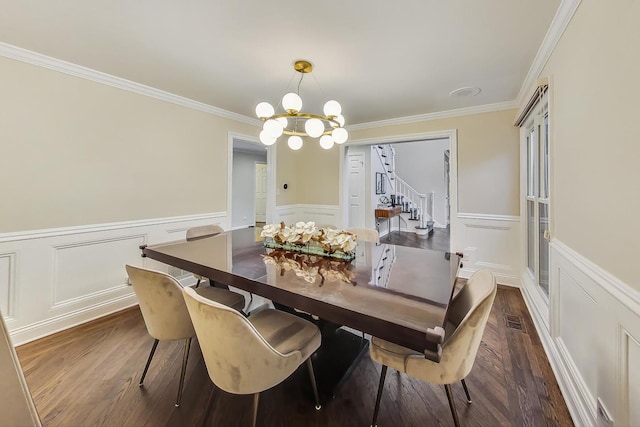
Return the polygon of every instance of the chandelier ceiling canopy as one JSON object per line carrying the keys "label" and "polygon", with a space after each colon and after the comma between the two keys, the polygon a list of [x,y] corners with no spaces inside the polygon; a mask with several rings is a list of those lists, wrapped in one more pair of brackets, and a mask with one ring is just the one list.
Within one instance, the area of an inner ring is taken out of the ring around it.
{"label": "chandelier ceiling canopy", "polygon": [[305,74],[311,73],[313,66],[308,60],[299,60],[294,63],[294,71],[301,73],[296,93],[290,92],[284,95],[277,107],[282,107],[283,112],[279,112],[269,102],[260,102],[256,107],[256,116],[264,121],[263,129],[260,133],[260,141],[267,146],[274,144],[281,135],[288,135],[288,146],[294,150],[300,149],[303,144],[302,137],[308,137],[319,138],[319,143],[322,148],[329,149],[335,144],[342,144],[348,140],[348,133],[344,126],[345,122],[340,104],[334,100],[327,101],[324,105],[323,114],[314,114],[302,112],[303,103],[299,94],[300,86]]}

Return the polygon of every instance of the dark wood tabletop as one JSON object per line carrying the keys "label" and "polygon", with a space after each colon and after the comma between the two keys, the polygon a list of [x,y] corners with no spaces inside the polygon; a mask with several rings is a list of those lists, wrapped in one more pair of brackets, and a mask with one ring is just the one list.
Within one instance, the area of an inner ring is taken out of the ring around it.
{"label": "dark wood tabletop", "polygon": [[452,295],[460,261],[459,255],[429,250],[384,244],[358,242],[355,259],[350,262],[280,250],[264,248],[262,241],[256,241],[254,229],[243,229],[195,240],[143,247],[143,256],[207,277],[215,281],[259,295],[284,305],[306,311],[324,319],[359,330],[397,344],[422,352],[430,359],[439,361],[441,338],[433,329],[444,324],[447,307]]}

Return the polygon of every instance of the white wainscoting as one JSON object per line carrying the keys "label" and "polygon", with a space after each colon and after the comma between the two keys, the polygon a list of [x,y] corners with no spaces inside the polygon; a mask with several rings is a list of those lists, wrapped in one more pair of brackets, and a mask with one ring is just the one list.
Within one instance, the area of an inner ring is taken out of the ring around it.
{"label": "white wainscoting", "polygon": [[460,232],[455,233],[460,242],[452,242],[452,247],[463,248],[464,257],[461,277],[468,277],[478,269],[487,269],[493,272],[498,283],[513,286],[520,286],[519,263],[519,239],[520,217],[516,216],[490,215],[482,214],[458,213],[457,226],[461,228]]}
{"label": "white wainscoting", "polygon": [[312,221],[319,225],[325,225],[329,224],[337,227],[341,227],[340,214],[340,207],[337,205],[325,205],[303,204],[288,205],[276,206],[275,222],[283,221],[287,224],[291,224],[300,221]]}
{"label": "white wainscoting", "polygon": [[154,244],[184,239],[188,227],[209,224],[219,224],[227,229],[230,224],[226,212],[187,216],[22,232],[0,234],[0,307],[15,345],[19,345],[122,309],[138,303],[128,281],[125,269],[126,263],[167,271],[168,267],[147,258],[142,258],[139,246],[145,244]]}
{"label": "white wainscoting", "polygon": [[557,239],[552,239],[550,247],[550,309],[546,312],[550,319],[544,319],[545,311],[537,309],[537,290],[530,281],[523,278],[523,294],[573,419],[577,426],[607,425],[602,422],[603,412],[613,419],[616,426],[640,426],[640,297],[640,293],[590,261]]}

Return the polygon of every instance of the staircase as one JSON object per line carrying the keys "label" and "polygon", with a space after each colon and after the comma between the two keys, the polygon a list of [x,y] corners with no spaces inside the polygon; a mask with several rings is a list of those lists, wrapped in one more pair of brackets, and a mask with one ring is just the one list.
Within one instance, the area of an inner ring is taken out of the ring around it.
{"label": "staircase", "polygon": [[433,215],[434,193],[432,192],[425,194],[419,192],[412,187],[395,172],[395,150],[388,144],[374,146],[374,150],[377,154],[377,157],[384,170],[384,174],[390,184],[391,204],[402,206],[401,222],[403,222],[407,231],[412,231],[419,235],[427,235],[433,231]]}

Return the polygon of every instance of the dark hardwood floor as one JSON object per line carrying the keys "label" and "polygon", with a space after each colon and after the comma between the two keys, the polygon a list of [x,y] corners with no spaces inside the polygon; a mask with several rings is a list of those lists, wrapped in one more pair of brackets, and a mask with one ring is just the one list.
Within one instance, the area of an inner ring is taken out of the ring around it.
{"label": "dark hardwood floor", "polygon": [[412,232],[404,232],[393,231],[380,238],[380,243],[385,243],[403,246],[407,246],[448,252],[450,251],[450,234],[449,227],[445,228],[434,228],[433,232],[426,236],[419,236]]}
{"label": "dark hardwood floor", "polygon": [[[197,341],[193,341],[181,407],[175,409],[174,404],[182,353],[182,342],[160,342],[143,388],[138,388],[138,382],[152,343],[137,307],[135,307],[19,347],[17,351],[39,414],[45,426],[250,426],[253,397],[230,395],[214,388],[207,374]],[[572,422],[519,290],[500,286],[473,370],[467,380],[474,403],[467,406],[460,383],[453,386],[462,426],[571,426]],[[289,380],[261,394],[258,426],[369,426],[381,367],[366,355],[333,399],[327,402],[319,412],[315,410],[309,394],[309,382],[304,364]],[[390,371],[385,385],[378,422],[379,426],[453,426],[444,388],[428,384]]]}

